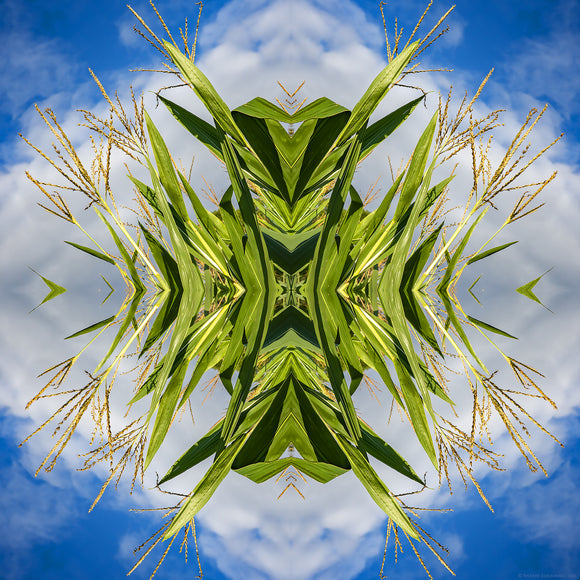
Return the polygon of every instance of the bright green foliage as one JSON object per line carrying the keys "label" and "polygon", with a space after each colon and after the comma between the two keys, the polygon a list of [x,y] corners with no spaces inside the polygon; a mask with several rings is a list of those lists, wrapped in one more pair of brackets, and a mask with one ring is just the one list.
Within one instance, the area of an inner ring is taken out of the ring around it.
{"label": "bright green foliage", "polygon": [[[221,199],[218,213],[208,213],[188,182],[175,170],[162,138],[148,116],[146,120],[157,168],[149,165],[153,187],[134,181],[170,234],[174,260],[143,225],[143,233],[165,281],[163,303],[143,347],[146,351],[174,325],[167,351],[135,397],[151,396],[149,418],[156,417],[149,439],[146,465],[160,448],[173,417],[209,368],[217,368],[222,383],[232,396],[224,419],[179,459],[162,481],[167,481],[214,454],[214,464],[175,517],[165,536],[171,536],[199,511],[230,469],[261,483],[291,466],[322,483],[352,469],[381,508],[412,537],[418,536],[408,517],[370,465],[367,453],[416,482],[421,481],[399,454],[359,420],[351,398],[369,367],[385,378],[394,397],[408,410],[418,438],[435,464],[436,459],[428,416],[433,420],[430,398],[435,393],[448,400],[442,389],[428,388],[435,380],[415,352],[407,328],[403,296],[407,308],[421,312],[411,287],[426,259],[419,251],[407,272],[404,267],[414,231],[434,198],[429,182],[430,170],[423,176],[437,119],[435,115],[420,140],[403,184],[394,220],[384,222],[401,177],[376,212],[363,216],[363,202],[351,183],[357,163],[402,123],[422,99],[416,99],[367,128],[369,117],[411,59],[417,44],[410,45],[373,82],[352,112],[324,98],[292,113],[260,98],[230,112],[203,73],[173,46],[166,44],[172,59],[214,118],[214,127],[164,97],[163,101],[179,122],[226,165],[232,185]],[[229,290],[220,308],[215,308],[217,274]],[[391,265],[369,284],[361,279],[386,259]],[[184,205],[180,181],[191,202],[197,222],[192,221]],[[401,381],[398,388],[392,381],[384,357],[391,360]],[[377,305],[372,312],[362,307],[372,292]],[[193,373],[180,399],[187,366],[192,364]],[[422,252],[429,252],[436,240],[431,236]],[[423,323],[423,332],[434,342],[431,329]],[[378,316],[378,301],[382,312],[389,312],[388,318]],[[209,276],[199,277],[200,262]],[[204,302],[204,317],[195,317]],[[288,131],[281,123],[300,126]],[[282,457],[291,448],[291,457]]]}
{"label": "bright green foliage", "polygon": [[[114,106],[112,110],[127,128],[140,125],[143,133],[126,137],[149,172],[148,184],[130,176],[143,208],[136,241],[98,186],[91,182],[85,190],[120,256],[70,242],[72,246],[118,268],[127,284],[128,294],[118,313],[72,334],[71,338],[117,326],[111,345],[92,374],[80,415],[103,386],[106,392],[104,407],[98,409],[99,417],[107,416],[108,397],[118,366],[132,343],[144,368],[130,404],[146,399],[149,408],[134,431],[119,433],[94,453],[110,460],[118,449],[129,448],[145,470],[157,454],[169,452],[163,443],[174,420],[208,372],[214,374],[231,398],[223,417],[173,464],[160,483],[177,478],[210,457],[212,464],[166,527],[163,537],[170,538],[192,521],[231,470],[260,484],[291,468],[323,484],[351,470],[389,519],[410,538],[426,540],[399,498],[395,497],[373,468],[370,457],[416,484],[425,484],[396,449],[401,442],[385,441],[358,416],[353,399],[370,370],[378,374],[436,470],[447,476],[447,461],[455,462],[462,475],[472,479],[472,461],[481,459],[493,467],[497,462],[494,453],[476,442],[474,433],[487,422],[475,393],[472,434],[463,433],[441,417],[441,406],[453,407],[441,370],[450,345],[471,379],[493,403],[521,451],[519,434],[501,405],[517,416],[495,391],[492,375],[474,350],[467,329],[515,338],[510,334],[463,312],[453,290],[464,269],[517,243],[504,244],[467,255],[468,244],[490,206],[503,175],[499,169],[479,196],[475,142],[494,125],[471,119],[469,130],[462,132],[447,119],[448,106],[439,108],[418,136],[412,156],[375,209],[369,212],[352,182],[358,164],[404,123],[424,97],[415,98],[372,124],[369,119],[412,60],[421,43],[409,43],[374,80],[351,111],[324,97],[291,112],[260,97],[231,111],[205,75],[171,42],[159,45],[211,115],[213,125],[166,98],[160,99],[176,120],[226,166],[230,184],[210,212],[174,161],[178,152],[171,152],[147,112],[137,113],[139,123],[131,125]],[[475,185],[462,219],[450,229],[439,215],[452,175],[432,184],[434,170],[453,152],[472,146]],[[524,386],[534,385],[525,366],[500,352]],[[79,226],[61,197],[49,197],[60,217]],[[503,227],[518,218],[533,196],[521,199]],[[517,290],[539,302],[531,290],[541,277]],[[52,290],[45,301],[65,290],[43,278]],[[501,164],[508,174],[513,148]],[[456,450],[468,451],[469,468]],[[125,454],[111,475],[127,462]],[[127,153],[125,140],[118,147]]]}

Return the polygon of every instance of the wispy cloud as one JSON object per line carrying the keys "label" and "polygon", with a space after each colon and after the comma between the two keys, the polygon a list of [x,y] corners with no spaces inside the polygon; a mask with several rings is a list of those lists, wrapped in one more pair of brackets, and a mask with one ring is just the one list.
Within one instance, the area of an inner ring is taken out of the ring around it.
{"label": "wispy cloud", "polygon": [[65,494],[51,483],[32,479],[31,475],[19,463],[11,462],[0,467],[0,481],[2,481],[2,492],[0,496],[0,528],[5,531],[0,535],[0,553],[2,553],[3,567],[2,576],[8,580],[17,580],[26,574],[29,560],[36,546],[58,542],[60,537],[67,534],[67,527],[71,519],[78,515],[78,505],[70,492]]}
{"label": "wispy cloud", "polygon": [[580,91],[580,77],[577,72],[577,61],[576,56],[579,46],[580,22],[577,3],[569,0],[560,0],[550,5],[543,15],[543,22],[549,28],[546,33],[533,35],[529,38],[523,39],[511,58],[508,67],[508,76],[512,90],[516,89],[522,93],[532,95],[538,99],[548,99],[556,105],[566,120],[579,114],[577,96]]}
{"label": "wispy cloud", "polygon": [[27,32],[12,31],[3,34],[0,46],[0,97],[3,103],[3,114],[9,114],[15,117],[23,113],[33,100],[42,100],[52,95],[63,86],[71,86],[76,67],[57,41],[48,38],[40,40]]}

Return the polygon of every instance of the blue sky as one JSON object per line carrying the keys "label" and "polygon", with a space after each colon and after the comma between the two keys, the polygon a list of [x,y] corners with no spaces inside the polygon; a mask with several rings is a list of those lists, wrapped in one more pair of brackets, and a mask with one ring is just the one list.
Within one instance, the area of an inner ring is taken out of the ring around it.
{"label": "blue sky", "polygon": [[[48,407],[24,412],[24,404],[41,385],[35,375],[64,357],[60,338],[97,319],[95,282],[100,272],[63,247],[64,226],[35,208],[38,196],[22,175],[27,166],[42,174],[43,166],[17,138],[19,131],[41,143],[49,142],[31,105],[51,106],[80,140],[74,109],[103,106],[86,68],[92,67],[107,87],[123,95],[131,82],[141,91],[159,87],[160,80],[127,69],[156,64],[154,52],[130,31],[134,20],[122,1],[108,0],[94,10],[94,3],[2,0],[0,27],[0,230],[0,493],[0,568],[5,579],[123,578],[134,562],[131,552],[155,529],[156,516],[128,513],[129,507],[151,507],[161,500],[145,492],[129,497],[125,486],[107,494],[92,514],[86,513],[100,487],[99,476],[74,470],[87,442],[82,432],[53,473],[32,477],[49,443],[41,438],[20,449],[17,445],[42,418]],[[423,86],[437,92],[453,83],[456,94],[473,93],[491,67],[496,69],[479,107],[507,108],[505,134],[498,130],[497,145],[503,147],[532,106],[551,105],[536,136],[543,145],[564,130],[567,135],[537,168],[544,177],[555,167],[560,175],[546,193],[546,208],[516,230],[520,243],[487,271],[485,311],[490,321],[504,321],[519,340],[513,351],[547,375],[543,385],[559,406],[557,413],[538,404],[532,411],[567,445],[563,450],[536,430],[532,443],[551,475],[531,474],[505,437],[498,438],[497,449],[504,454],[510,471],[481,476],[482,484],[496,512],[491,514],[471,487],[465,494],[457,482],[453,496],[433,492],[425,504],[455,509],[453,513],[426,515],[427,529],[451,549],[450,563],[460,579],[580,576],[579,507],[576,482],[580,480],[579,312],[576,295],[580,262],[579,105],[580,79],[574,61],[580,47],[580,18],[576,2],[570,0],[514,2],[459,0],[449,22],[450,34],[433,47],[425,64],[455,71],[424,76]],[[258,95],[277,97],[276,80],[291,86],[306,79],[305,96],[326,95],[349,107],[386,61],[380,16],[376,1],[234,0],[228,4],[207,0],[202,19],[198,63],[233,107]],[[204,578],[283,579],[294,566],[294,578],[376,578],[381,565],[385,526],[373,503],[348,478],[334,486],[307,485],[305,503],[293,497],[276,503],[277,488],[255,488],[230,477],[199,519],[199,538]],[[395,15],[409,33],[426,2],[392,0],[385,11],[390,31]],[[157,5],[173,31],[188,15],[191,27],[197,16],[191,1],[159,1]],[[513,289],[554,266],[553,272],[537,288],[553,314],[513,293]],[[29,315],[45,290],[27,265],[68,287],[69,292]],[[425,575],[408,547],[396,566],[388,559],[388,577],[415,579]],[[192,578],[195,562],[186,565],[174,546],[158,578]],[[225,177],[199,154],[200,175],[219,186]],[[363,184],[372,183],[384,169],[384,153],[359,176]],[[168,141],[179,144],[179,134],[160,110],[157,118],[167,121]],[[437,0],[427,24],[445,12],[450,4]],[[220,412],[219,399],[200,411],[200,430],[206,420],[202,413]],[[154,554],[135,578],[148,578],[156,563]],[[132,5],[150,21],[154,18],[144,1]],[[434,578],[452,577],[436,563],[431,563]],[[372,419],[380,420],[382,411],[368,407]],[[169,444],[180,447],[178,434]],[[468,304],[475,317],[478,305]]]}

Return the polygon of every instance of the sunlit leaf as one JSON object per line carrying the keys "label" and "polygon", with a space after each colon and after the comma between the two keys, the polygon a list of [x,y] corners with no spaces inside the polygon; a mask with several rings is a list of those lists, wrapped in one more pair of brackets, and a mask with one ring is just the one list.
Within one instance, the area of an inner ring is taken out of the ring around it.
{"label": "sunlit leaf", "polygon": [[46,302],[53,299],[63,293],[67,291],[65,288],[55,283],[44,277],[30,267],[30,269],[34,272],[40,277],[49,289],[49,293],[45,297],[41,303],[35,309]]}

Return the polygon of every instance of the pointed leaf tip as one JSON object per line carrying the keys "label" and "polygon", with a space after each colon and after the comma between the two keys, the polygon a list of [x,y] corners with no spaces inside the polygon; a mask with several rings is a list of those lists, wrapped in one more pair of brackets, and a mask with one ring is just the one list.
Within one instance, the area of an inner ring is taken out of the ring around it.
{"label": "pointed leaf tip", "polygon": [[46,302],[53,299],[63,293],[67,291],[67,289],[55,283],[40,274],[32,268],[29,267],[32,271],[40,277],[49,288],[49,292],[42,301],[34,310]]}
{"label": "pointed leaf tip", "polygon": [[545,306],[533,291],[533,289],[543,276],[550,272],[553,268],[552,267],[540,276],[533,280],[523,285],[516,289],[516,291],[529,299],[534,301],[538,303],[551,312],[551,310]]}

